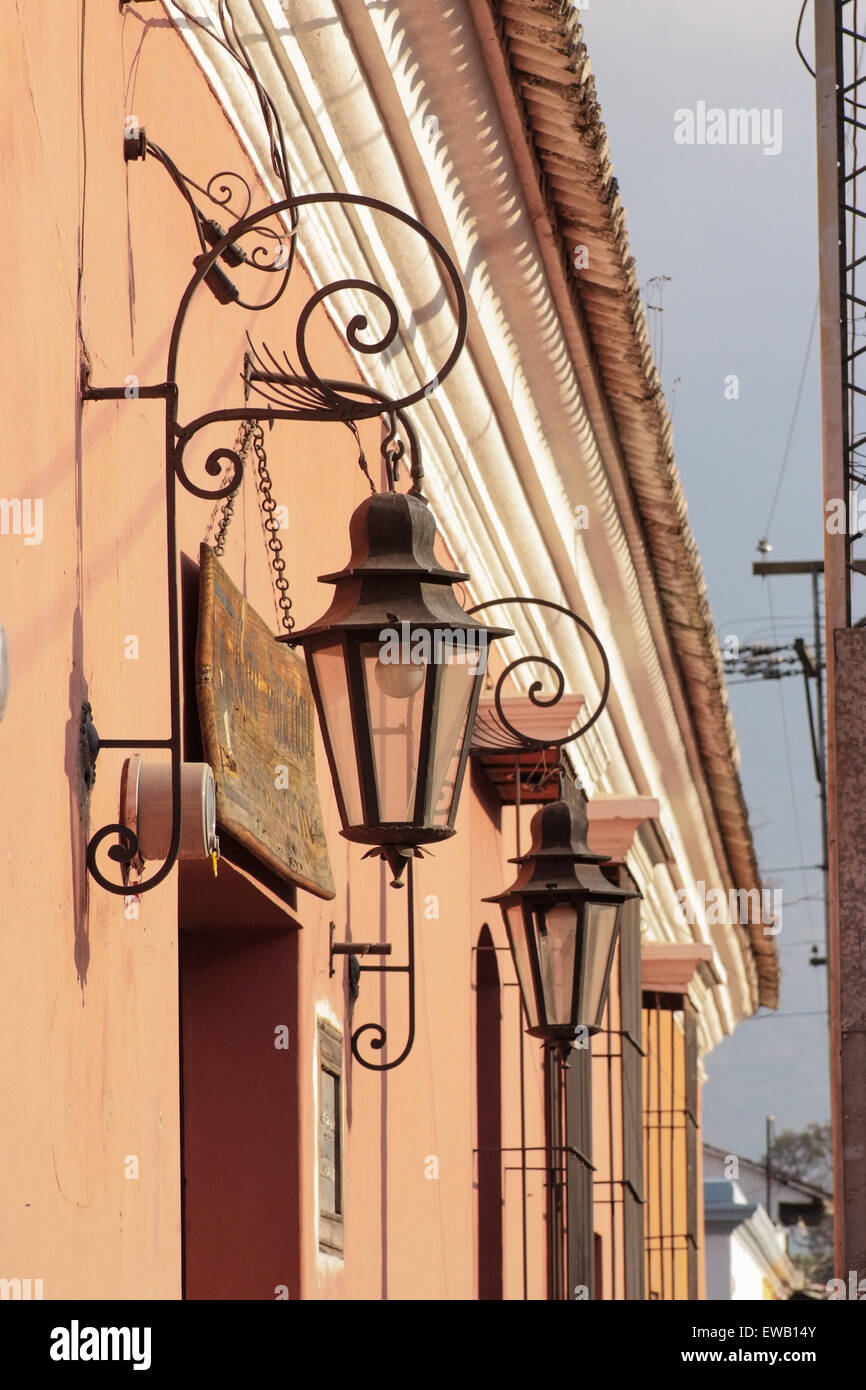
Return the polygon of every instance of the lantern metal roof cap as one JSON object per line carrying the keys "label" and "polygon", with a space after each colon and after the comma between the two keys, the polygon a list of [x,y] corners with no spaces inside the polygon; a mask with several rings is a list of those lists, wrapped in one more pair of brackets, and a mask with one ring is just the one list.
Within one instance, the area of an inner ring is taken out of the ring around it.
{"label": "lantern metal roof cap", "polygon": [[319,581],[337,586],[331,607],[321,618],[304,629],[276,639],[292,645],[327,633],[333,628],[378,630],[407,621],[411,628],[476,630],[490,640],[513,635],[513,630],[488,626],[466,612],[459,604],[451,586],[470,577],[465,573],[447,570],[437,562],[433,549],[437,533],[434,517],[425,500],[410,493],[383,492],[368,496],[354,512],[350,522],[351,557],[345,569],[319,577]]}
{"label": "lantern metal roof cap", "polygon": [[592,853],[587,844],[588,820],[585,794],[577,791],[574,801],[560,800],[546,804],[535,813],[530,826],[531,842],[528,853],[508,860],[521,867],[514,884],[502,892],[483,901],[501,903],[517,894],[545,897],[557,894],[582,893],[596,900],[605,899],[614,904],[642,896],[636,891],[626,890],[611,883],[597,866],[610,861],[609,856]]}
{"label": "lantern metal roof cap", "polygon": [[468,580],[468,573],[446,570],[437,561],[433,549],[437,531],[435,520],[426,500],[411,493],[388,492],[371,494],[354,512],[350,521],[350,539],[352,551],[348,564],[343,570],[318,577],[320,582],[337,584],[342,580],[371,574],[415,576],[426,583],[451,584]]}

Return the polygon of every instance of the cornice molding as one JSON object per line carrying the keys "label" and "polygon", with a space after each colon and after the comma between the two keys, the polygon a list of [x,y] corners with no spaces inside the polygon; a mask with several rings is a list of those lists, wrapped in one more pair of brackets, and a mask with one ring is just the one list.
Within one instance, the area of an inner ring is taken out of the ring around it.
{"label": "cornice molding", "polygon": [[643,990],[666,994],[686,995],[689,991],[694,976],[701,965],[706,964],[712,968],[713,950],[709,944],[692,943],[688,944],[643,944],[641,951],[641,982]]}
{"label": "cornice molding", "polygon": [[659,802],[656,798],[645,796],[620,796],[613,793],[595,793],[588,804],[589,833],[588,838],[589,847],[595,853],[604,853],[611,859],[624,862],[632,849],[634,838],[639,827],[647,821],[657,820],[660,812]]}

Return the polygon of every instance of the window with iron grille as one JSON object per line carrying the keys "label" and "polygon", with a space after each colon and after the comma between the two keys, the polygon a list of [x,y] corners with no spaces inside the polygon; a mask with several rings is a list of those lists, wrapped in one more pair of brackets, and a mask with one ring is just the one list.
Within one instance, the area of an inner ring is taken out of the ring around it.
{"label": "window with iron grille", "polygon": [[694,1008],[684,995],[646,992],[643,998],[644,1080],[644,1162],[646,1189],[645,1226],[647,1298],[663,1300],[695,1300],[698,1296],[698,1123],[697,1028]]}
{"label": "window with iron grille", "polygon": [[[640,1301],[644,1296],[644,1256],[641,1005],[640,964],[640,902],[636,899],[623,904],[620,935],[603,1029],[593,1040],[593,1084],[606,1103],[601,1111],[597,1105],[593,1138],[593,1224],[600,1248],[601,1287],[596,1290],[596,1298]],[[633,890],[636,885],[624,865],[611,866],[606,875],[623,888]]]}
{"label": "window with iron grille", "polygon": [[318,1055],[318,1160],[319,1248],[329,1253],[343,1255],[343,1168],[342,1089],[343,1043],[341,1034],[325,1020],[319,1019],[317,1033]]}

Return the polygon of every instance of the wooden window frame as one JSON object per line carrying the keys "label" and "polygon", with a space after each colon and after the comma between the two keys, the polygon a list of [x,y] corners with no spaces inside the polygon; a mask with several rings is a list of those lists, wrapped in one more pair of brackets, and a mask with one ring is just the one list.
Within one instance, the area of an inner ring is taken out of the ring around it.
{"label": "wooden window frame", "polygon": [[[317,1105],[318,1109],[316,1131],[317,1155],[318,1245],[320,1251],[343,1258],[344,1252],[344,1189],[343,1078],[343,1038],[341,1033],[324,1018],[317,1019]],[[335,1080],[335,1119],[334,1153],[336,1205],[340,1210],[333,1212],[322,1207],[321,1150],[322,1120],[322,1073],[330,1074]]]}

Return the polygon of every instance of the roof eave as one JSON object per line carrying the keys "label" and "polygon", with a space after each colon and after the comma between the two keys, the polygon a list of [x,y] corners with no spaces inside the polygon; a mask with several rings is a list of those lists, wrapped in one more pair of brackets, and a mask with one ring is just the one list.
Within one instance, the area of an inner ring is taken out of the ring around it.
{"label": "roof eave", "polygon": [[[581,25],[571,0],[470,0],[483,43],[494,33],[530,158],[519,161],[527,197],[538,205],[539,221],[547,219],[562,283],[567,284],[571,310],[590,337],[594,361],[575,363],[579,381],[596,426],[615,434],[672,654],[678,670],[723,854],[735,885],[760,887],[759,869],[738,771],[739,754],[728,702],[722,662],[702,569],[673,452],[671,423],[651,348],[617,183],[615,179]],[[758,921],[744,929],[757,977],[757,1005],[774,1008],[778,1005],[779,967],[775,937]],[[576,243],[588,247],[588,268],[571,274],[570,259]]]}

